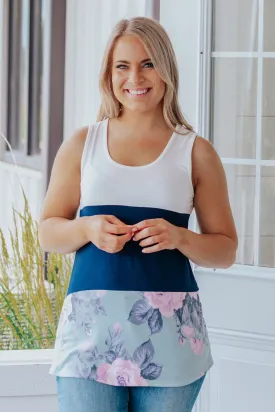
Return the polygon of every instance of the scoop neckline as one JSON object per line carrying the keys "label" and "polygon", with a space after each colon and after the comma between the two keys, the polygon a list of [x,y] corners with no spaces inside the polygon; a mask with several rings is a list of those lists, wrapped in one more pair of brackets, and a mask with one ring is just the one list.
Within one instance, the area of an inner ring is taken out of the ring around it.
{"label": "scoop neckline", "polygon": [[[105,126],[104,137],[104,150],[108,160],[113,164],[118,167],[130,170],[135,170],[146,169],[151,167],[159,163],[166,154],[168,151],[171,145],[177,134],[175,130],[170,137],[170,138],[165,147],[161,153],[154,161],[144,165],[136,166],[125,165],[117,162],[112,158],[109,152],[108,143],[108,130],[109,118],[108,118],[104,121],[106,122]],[[176,126],[176,130],[178,130],[178,126]]]}

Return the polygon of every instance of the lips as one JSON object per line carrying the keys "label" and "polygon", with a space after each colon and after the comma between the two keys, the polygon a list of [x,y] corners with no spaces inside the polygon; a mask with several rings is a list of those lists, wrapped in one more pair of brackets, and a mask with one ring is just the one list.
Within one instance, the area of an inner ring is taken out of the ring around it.
{"label": "lips", "polygon": [[139,96],[137,97],[142,96],[143,96],[149,93],[151,89],[152,88],[145,88],[141,89],[125,89],[125,93],[126,92],[131,96],[135,96],[133,97]]}

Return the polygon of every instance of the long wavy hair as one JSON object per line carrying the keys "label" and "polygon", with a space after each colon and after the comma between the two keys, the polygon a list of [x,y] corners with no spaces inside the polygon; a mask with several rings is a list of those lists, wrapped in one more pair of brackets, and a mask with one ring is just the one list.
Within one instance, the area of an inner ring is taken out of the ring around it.
{"label": "long wavy hair", "polygon": [[163,114],[165,121],[170,128],[178,133],[177,126],[184,126],[188,131],[193,129],[185,119],[181,111],[178,100],[179,79],[178,68],[174,50],[170,39],[167,33],[161,24],[155,20],[145,17],[135,17],[131,19],[122,19],[115,25],[108,42],[104,54],[99,79],[99,86],[101,97],[101,106],[97,117],[97,121],[101,121],[107,118],[112,118],[120,116],[121,104],[115,97],[112,86],[112,57],[114,48],[118,39],[125,35],[132,35],[137,37],[142,43],[157,72],[166,85],[163,100]]}

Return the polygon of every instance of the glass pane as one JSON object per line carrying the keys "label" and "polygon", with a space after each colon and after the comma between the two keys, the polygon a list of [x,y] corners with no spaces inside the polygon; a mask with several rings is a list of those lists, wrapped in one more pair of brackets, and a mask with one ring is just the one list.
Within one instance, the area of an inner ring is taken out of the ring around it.
{"label": "glass pane", "polygon": [[255,182],[255,173],[256,171],[254,166],[232,165],[224,165],[225,172],[226,172],[228,187],[230,202],[237,230],[238,233],[239,243],[237,252],[236,263],[239,264],[253,265],[254,258],[253,251],[253,246],[254,238],[253,234],[254,226],[254,216]]}
{"label": "glass pane", "polygon": [[275,1],[273,0],[265,0],[264,3],[264,51],[266,51],[275,52],[275,27],[274,23],[275,11]]}
{"label": "glass pane", "polygon": [[214,51],[234,51],[238,52],[243,51],[257,51],[258,45],[258,0],[216,0],[212,3],[214,4],[213,21],[213,41]]}
{"label": "glass pane", "polygon": [[28,135],[28,117],[29,95],[29,52],[30,10],[29,0],[21,0],[21,28],[20,61],[20,94],[19,117],[19,150],[26,152],[27,141]]}
{"label": "glass pane", "polygon": [[212,117],[211,121],[212,125],[210,136],[220,156],[227,157],[255,158],[256,142],[256,122],[257,100],[257,59],[251,58],[240,58],[236,59],[228,58],[215,58],[213,61],[213,72]]}
{"label": "glass pane", "polygon": [[44,51],[43,45],[42,6],[42,2],[39,0],[32,4],[32,16],[31,20],[32,28],[32,38],[30,44],[32,52],[30,63],[31,65],[31,72],[30,108],[31,114],[30,112],[28,155],[34,155],[41,153],[41,147],[39,144],[41,140],[40,136],[41,134],[41,105],[43,88],[42,90],[43,53]]}
{"label": "glass pane", "polygon": [[262,144],[262,158],[268,160],[275,159],[275,58],[269,58],[263,60],[263,122],[262,129],[263,133]]}
{"label": "glass pane", "polygon": [[260,251],[259,262],[260,266],[275,267],[275,198],[275,167],[262,167],[261,182],[261,188],[260,231]]}
{"label": "glass pane", "polygon": [[43,137],[46,126],[47,119],[45,119],[46,108],[43,105],[43,101],[42,97],[43,93],[43,82],[47,79],[45,78],[47,59],[44,58],[47,51],[47,39],[46,35],[47,17],[47,10],[48,4],[47,0],[42,0],[41,5],[40,28],[40,36],[39,38],[40,44],[39,48],[40,52],[40,64],[39,66],[41,71],[40,78],[40,102],[39,125],[39,131],[38,142],[39,152],[41,152],[43,147]]}

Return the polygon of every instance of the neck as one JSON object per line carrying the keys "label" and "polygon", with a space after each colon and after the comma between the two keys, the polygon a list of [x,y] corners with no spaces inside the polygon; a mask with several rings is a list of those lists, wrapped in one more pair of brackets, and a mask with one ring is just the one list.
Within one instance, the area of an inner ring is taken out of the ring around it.
{"label": "neck", "polygon": [[123,108],[122,112],[118,118],[118,121],[122,122],[125,125],[133,130],[146,131],[151,130],[157,128],[168,128],[166,123],[163,117],[162,107],[158,107],[155,111],[151,112],[145,112],[133,111],[126,108]]}

